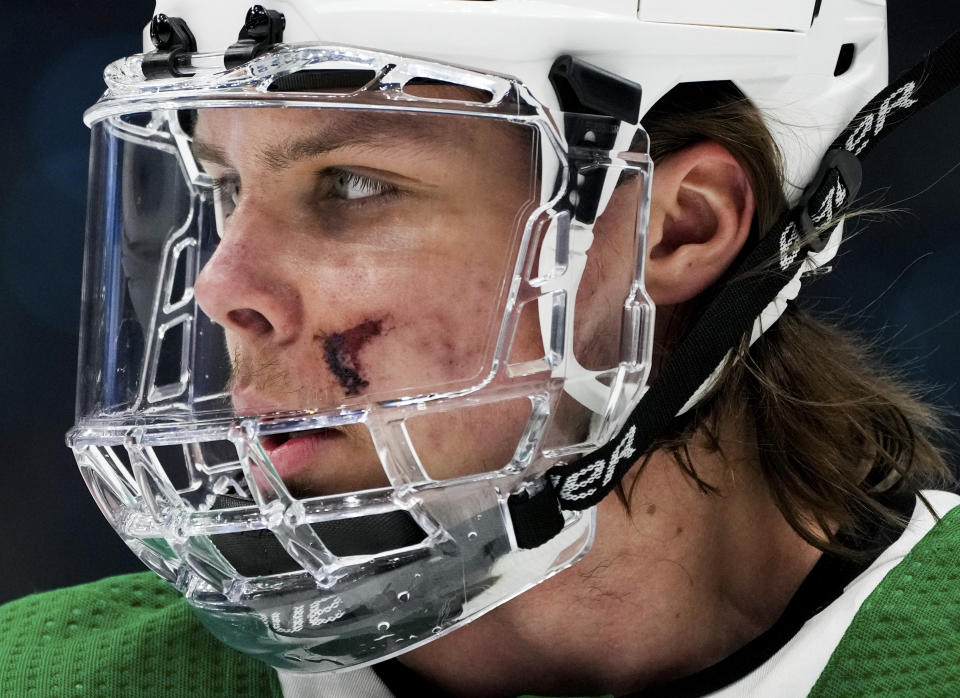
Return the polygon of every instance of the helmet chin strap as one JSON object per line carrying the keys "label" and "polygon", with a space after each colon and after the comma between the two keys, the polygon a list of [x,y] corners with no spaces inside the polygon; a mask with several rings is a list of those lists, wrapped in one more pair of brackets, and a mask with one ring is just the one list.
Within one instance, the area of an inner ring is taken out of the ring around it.
{"label": "helmet chin strap", "polygon": [[802,278],[824,266],[833,258],[842,238],[841,226],[834,221],[849,209],[861,182],[860,162],[881,139],[910,117],[960,84],[960,31],[866,104],[832,145],[797,205],[781,215],[775,225],[756,241],[729,275],[729,282],[714,290],[702,315],[683,338],[620,431],[602,447],[575,460],[557,465],[547,473],[561,510],[583,510],[603,500],[635,462],[637,455],[646,452],[676,417],[694,406],[709,390],[745,335],[754,341],[775,322],[800,291]]}

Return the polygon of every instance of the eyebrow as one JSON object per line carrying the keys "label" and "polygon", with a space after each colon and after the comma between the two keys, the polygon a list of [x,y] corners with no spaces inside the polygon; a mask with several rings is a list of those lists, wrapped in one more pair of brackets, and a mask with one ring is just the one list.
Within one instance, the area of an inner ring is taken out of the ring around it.
{"label": "eyebrow", "polygon": [[194,138],[190,144],[190,149],[195,160],[209,162],[224,167],[231,167],[224,150],[212,144],[204,142]]}
{"label": "eyebrow", "polygon": [[[342,118],[338,115],[325,121],[320,128],[303,136],[288,139],[260,150],[256,157],[270,170],[282,170],[299,161],[344,148],[395,148],[399,145],[405,148],[444,148],[455,144],[457,140],[454,129],[438,127],[438,119],[425,118],[421,115],[411,114],[384,114],[361,112]],[[226,151],[218,146],[195,138],[192,144],[192,150],[195,158],[226,167],[233,167]]]}

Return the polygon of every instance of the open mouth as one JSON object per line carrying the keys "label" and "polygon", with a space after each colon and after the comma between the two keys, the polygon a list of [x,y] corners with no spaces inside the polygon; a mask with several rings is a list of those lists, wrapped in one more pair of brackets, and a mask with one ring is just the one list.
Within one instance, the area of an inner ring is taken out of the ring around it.
{"label": "open mouth", "polygon": [[281,479],[301,478],[313,468],[322,467],[329,456],[333,443],[346,437],[342,430],[334,428],[317,429],[269,434],[260,437],[260,442]]}
{"label": "open mouth", "polygon": [[390,483],[371,440],[363,425],[344,426],[275,433],[260,436],[260,443],[270,463],[291,494],[299,498],[324,496],[387,487]]}
{"label": "open mouth", "polygon": [[268,453],[272,453],[281,447],[293,441],[301,439],[324,439],[335,438],[341,435],[340,431],[334,428],[321,428],[319,429],[306,430],[271,434],[259,437],[261,444]]}

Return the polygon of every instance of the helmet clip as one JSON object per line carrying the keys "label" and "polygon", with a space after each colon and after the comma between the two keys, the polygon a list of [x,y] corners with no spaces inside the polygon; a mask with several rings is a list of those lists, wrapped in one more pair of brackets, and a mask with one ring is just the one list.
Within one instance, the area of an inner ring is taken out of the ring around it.
{"label": "helmet clip", "polygon": [[550,69],[548,77],[555,91],[562,110],[568,113],[608,116],[633,124],[637,124],[642,96],[642,88],[639,84],[596,66],[572,55],[561,55],[555,61]]}
{"label": "helmet clip", "polygon": [[[856,155],[842,148],[833,148],[825,154],[815,176],[804,190],[795,208],[798,213],[802,232],[802,238],[813,252],[820,252],[824,247],[834,226],[825,231],[819,230],[818,223],[820,216],[812,216],[809,210],[811,202],[830,205],[831,201],[822,201],[821,190],[828,184],[828,179],[835,171],[839,179],[839,184],[846,188],[845,202],[851,202],[857,195],[862,183],[862,166]],[[827,219],[833,220],[832,208]]]}
{"label": "helmet clip", "polygon": [[[589,147],[611,149],[617,133],[609,133],[600,140],[597,135],[606,131],[601,125],[610,117],[631,124],[638,123],[642,94],[641,85],[570,55],[560,55],[553,64],[548,76],[557,96],[560,108],[564,111],[564,131],[570,148]],[[604,175],[598,172],[582,176],[582,181],[577,182],[580,174],[572,167],[569,191],[577,192],[577,200],[567,204],[578,221],[592,224],[596,217],[603,187]]]}
{"label": "helmet clip", "polygon": [[224,54],[224,64],[227,69],[231,69],[243,64],[267,51],[270,47],[282,41],[283,32],[285,28],[285,16],[278,11],[269,10],[260,5],[253,5],[247,12],[244,25],[238,34],[238,41],[230,46]]}
{"label": "helmet clip", "polygon": [[169,17],[164,14],[160,13],[153,17],[150,26],[150,38],[157,50],[144,55],[141,65],[141,69],[145,78],[150,79],[165,77],[185,77],[188,75],[179,70],[176,64],[178,58],[181,54],[195,52],[197,48],[196,39],[184,20],[178,17]]}

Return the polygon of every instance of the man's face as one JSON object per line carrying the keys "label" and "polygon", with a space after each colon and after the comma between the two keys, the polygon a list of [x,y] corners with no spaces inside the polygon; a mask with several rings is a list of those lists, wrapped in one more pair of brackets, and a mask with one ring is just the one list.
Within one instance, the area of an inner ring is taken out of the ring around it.
{"label": "man's face", "polygon": [[[232,370],[232,399],[239,414],[336,407],[360,396],[375,399],[453,390],[474,385],[487,371],[504,305],[504,285],[516,257],[519,232],[536,203],[535,141],[531,130],[493,120],[366,111],[268,108],[200,110],[193,149],[203,169],[217,181],[223,217],[220,243],[196,282],[195,291],[202,310],[225,329]],[[442,478],[501,467],[510,459],[531,410],[528,400],[518,400],[410,420],[407,430],[431,477]],[[281,476],[301,494],[326,494],[388,484],[365,426],[309,432],[289,440],[270,436],[262,440]],[[525,313],[511,351],[511,362],[542,357],[543,348],[535,313]]]}

